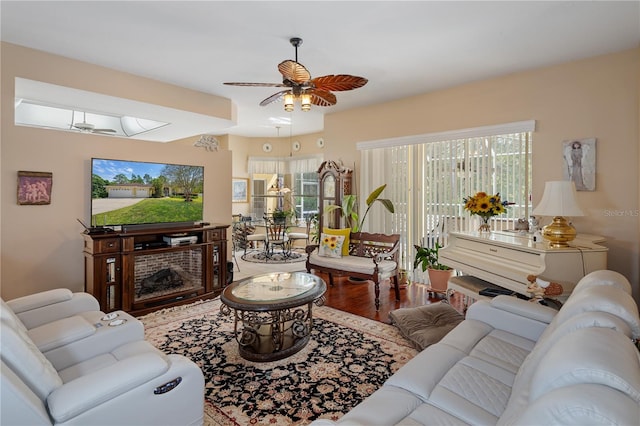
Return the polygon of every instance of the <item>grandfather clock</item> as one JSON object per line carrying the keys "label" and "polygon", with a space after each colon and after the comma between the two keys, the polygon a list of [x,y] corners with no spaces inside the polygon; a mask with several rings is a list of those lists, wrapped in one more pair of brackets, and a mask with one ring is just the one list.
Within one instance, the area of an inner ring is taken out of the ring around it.
{"label": "grandfather clock", "polygon": [[319,178],[319,190],[320,194],[319,203],[319,229],[321,233],[324,227],[337,229],[343,227],[344,221],[340,210],[336,210],[330,214],[324,215],[324,210],[325,206],[334,204],[335,205],[341,206],[345,195],[352,194],[352,170],[343,166],[341,162],[329,160],[323,162],[318,170]]}

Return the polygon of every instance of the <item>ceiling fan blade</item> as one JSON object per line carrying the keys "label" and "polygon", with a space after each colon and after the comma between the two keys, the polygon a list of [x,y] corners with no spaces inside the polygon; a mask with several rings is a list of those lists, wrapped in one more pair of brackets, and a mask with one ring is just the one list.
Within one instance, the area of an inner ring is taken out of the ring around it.
{"label": "ceiling fan blade", "polygon": [[365,78],[356,76],[340,74],[341,75],[330,75],[314,78],[311,82],[316,88],[329,91],[343,91],[352,90],[363,86],[369,81]]}
{"label": "ceiling fan blade", "polygon": [[331,106],[336,104],[337,100],[336,96],[332,93],[328,91],[319,89],[315,89],[307,91],[311,96],[311,103],[315,105],[322,106]]}
{"label": "ceiling fan blade", "polygon": [[255,83],[235,82],[226,82],[222,84],[229,85],[239,86],[260,87],[289,87],[281,83]]}
{"label": "ceiling fan blade", "polygon": [[283,76],[285,80],[288,80],[298,84],[302,84],[308,82],[311,78],[309,71],[301,64],[297,62],[290,60],[285,60],[278,65],[278,70]]}
{"label": "ceiling fan blade", "polygon": [[112,129],[93,129],[92,132],[97,133],[116,133],[116,130]]}
{"label": "ceiling fan blade", "polygon": [[289,90],[285,90],[276,93],[263,100],[259,105],[261,106],[265,106],[269,104],[278,100],[283,97],[285,93],[289,92]]}

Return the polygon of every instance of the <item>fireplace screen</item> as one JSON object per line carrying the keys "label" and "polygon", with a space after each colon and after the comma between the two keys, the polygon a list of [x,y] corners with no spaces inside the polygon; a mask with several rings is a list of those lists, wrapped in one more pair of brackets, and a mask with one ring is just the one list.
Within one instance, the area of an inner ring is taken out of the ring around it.
{"label": "fireplace screen", "polygon": [[134,302],[142,301],[175,293],[191,290],[195,291],[203,289],[202,250],[199,246],[191,249],[136,256],[134,269],[135,279]]}

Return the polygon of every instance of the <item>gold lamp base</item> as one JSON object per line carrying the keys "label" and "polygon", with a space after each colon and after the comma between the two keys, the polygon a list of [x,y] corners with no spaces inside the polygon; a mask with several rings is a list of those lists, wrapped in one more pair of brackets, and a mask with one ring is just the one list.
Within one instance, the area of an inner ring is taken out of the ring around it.
{"label": "gold lamp base", "polygon": [[550,242],[549,243],[552,248],[562,248],[569,247],[569,242],[575,239],[577,233],[575,229],[568,223],[564,217],[560,216],[555,216],[551,224],[543,227],[543,237]]}

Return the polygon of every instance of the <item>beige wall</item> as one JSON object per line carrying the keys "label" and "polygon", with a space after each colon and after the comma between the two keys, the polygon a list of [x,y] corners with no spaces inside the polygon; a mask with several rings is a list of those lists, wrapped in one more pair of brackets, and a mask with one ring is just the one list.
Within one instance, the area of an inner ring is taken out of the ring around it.
{"label": "beige wall", "polygon": [[[170,143],[158,143],[84,134],[13,126],[14,78],[20,77],[100,92],[226,118],[231,117],[231,107],[228,100],[125,74],[2,43],[2,93],[1,102],[2,121],[0,152],[1,156],[0,183],[1,187],[0,232],[1,267],[0,272],[1,296],[6,299],[62,286],[78,292],[84,289],[84,276],[82,227],[75,218],[89,222],[90,210],[90,158],[97,157],[141,161],[171,162],[205,166],[205,220],[214,223],[231,223],[231,152],[226,149],[228,142],[225,137],[221,138],[222,149],[216,153],[192,146],[199,136]],[[43,206],[21,206],[16,203],[16,174],[20,170],[53,172],[52,204]]]}
{"label": "beige wall", "polygon": [[[595,192],[579,192],[579,201],[588,216],[574,220],[578,232],[604,235],[609,249],[609,268],[621,272],[633,282],[635,297],[639,298],[640,229],[638,217],[634,215],[640,207],[639,145],[640,123],[640,48],[629,51],[468,84],[440,91],[369,107],[326,115],[324,133],[294,137],[302,143],[300,154],[322,152],[326,159],[342,159],[347,166],[355,164],[357,181],[359,157],[354,144],[361,141],[443,131],[532,119],[537,122],[533,148],[534,202],[540,200],[545,181],[562,179],[561,142],[566,139],[597,137],[597,187]],[[210,221],[224,221],[247,206],[230,204],[231,163],[236,177],[246,177],[246,156],[263,154],[260,147],[267,140],[274,144],[274,152],[288,152],[290,139],[243,138],[231,136],[221,144],[231,150],[210,154],[191,148],[191,141],[181,141],[163,145],[16,127],[13,126],[13,77],[17,76],[70,86],[65,79],[69,72],[83,71],[83,90],[98,91],[94,77],[99,74],[103,92],[122,97],[122,93],[137,92],[136,85],[127,85],[127,92],[110,92],[122,80],[140,81],[153,87],[153,101],[145,89],[145,101],[163,104],[174,96],[162,96],[178,89],[155,82],[48,55],[2,46],[2,113],[1,170],[2,200],[0,233],[2,254],[2,297],[9,298],[62,285],[77,290],[82,288],[82,244],[75,218],[89,216],[88,157],[99,156],[164,162],[168,158],[205,165],[217,173],[207,174],[205,214]],[[15,174],[17,170],[54,171],[54,205],[41,207],[17,206],[15,200]],[[317,150],[314,141],[321,136],[325,139],[325,149]],[[195,93],[194,104],[200,105],[200,96],[209,96]]]}
{"label": "beige wall", "polygon": [[596,192],[578,192],[578,199],[587,216],[573,220],[578,232],[601,235],[607,238],[609,268],[621,272],[633,282],[635,299],[640,300],[639,277],[640,250],[639,245],[639,142],[640,48],[618,53],[473,83],[397,101],[325,116],[325,134],[327,158],[341,155],[346,164],[359,163],[359,156],[355,148],[355,142],[460,129],[532,119],[536,120],[536,130],[533,136],[533,202],[540,201],[546,180],[563,180],[561,145],[564,139],[597,137],[597,163]]}

